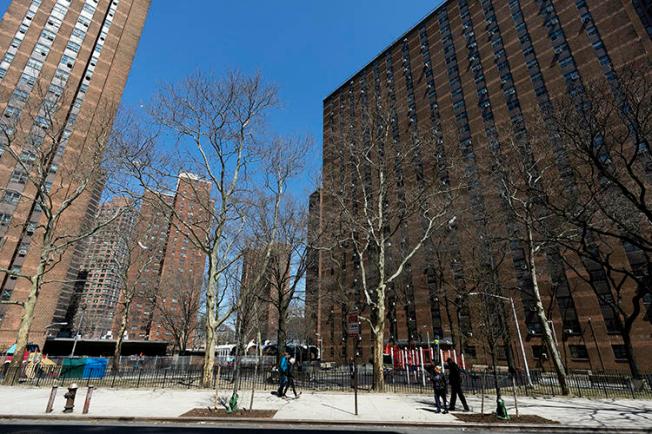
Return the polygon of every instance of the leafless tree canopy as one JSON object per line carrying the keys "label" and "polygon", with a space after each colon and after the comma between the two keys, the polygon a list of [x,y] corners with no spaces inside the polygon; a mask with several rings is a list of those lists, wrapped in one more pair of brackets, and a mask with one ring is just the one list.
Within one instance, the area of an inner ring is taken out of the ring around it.
{"label": "leafless tree canopy", "polygon": [[[446,162],[441,159],[440,138],[430,130],[413,130],[409,140],[396,140],[397,116],[384,99],[364,96],[358,102],[360,124],[351,119],[344,120],[348,126],[326,145],[327,164],[333,169],[325,172],[323,195],[328,215],[321,217],[325,221],[324,238],[321,245],[333,270],[332,293],[351,308],[359,311],[374,336],[374,389],[383,391],[382,356],[386,323],[386,304],[391,292],[401,288],[397,280],[411,269],[411,260],[422,247],[430,243],[432,234],[453,219],[450,206],[460,189],[447,177],[439,176]],[[350,265],[353,270],[352,281],[348,281],[346,270]],[[335,277],[335,271],[342,274],[343,279]]]}
{"label": "leafless tree canopy", "polygon": [[[238,266],[243,250],[241,241],[263,226],[269,227],[268,247],[275,236],[281,199],[285,194],[288,180],[298,173],[309,140],[270,137],[265,128],[265,117],[277,104],[276,91],[257,75],[249,76],[233,73],[221,78],[198,73],[177,84],[163,86],[148,111],[147,128],[137,124],[125,140],[119,154],[130,163],[131,173],[141,187],[159,196],[161,205],[167,206],[172,214],[172,225],[187,236],[191,243],[207,255],[207,278],[205,304],[206,318],[206,357],[204,365],[204,385],[212,382],[216,330],[238,309],[238,303],[231,303],[229,270]],[[176,184],[180,172],[190,172],[195,182],[189,182],[184,190],[175,192],[193,205],[194,219],[179,218],[173,206],[165,203],[162,196]]]}

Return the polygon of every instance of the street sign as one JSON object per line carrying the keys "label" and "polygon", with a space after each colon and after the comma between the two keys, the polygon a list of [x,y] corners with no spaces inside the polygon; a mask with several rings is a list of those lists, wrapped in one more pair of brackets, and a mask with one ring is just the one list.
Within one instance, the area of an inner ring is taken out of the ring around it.
{"label": "street sign", "polygon": [[347,333],[349,337],[356,337],[360,335],[360,327],[359,318],[357,313],[349,313],[347,316]]}

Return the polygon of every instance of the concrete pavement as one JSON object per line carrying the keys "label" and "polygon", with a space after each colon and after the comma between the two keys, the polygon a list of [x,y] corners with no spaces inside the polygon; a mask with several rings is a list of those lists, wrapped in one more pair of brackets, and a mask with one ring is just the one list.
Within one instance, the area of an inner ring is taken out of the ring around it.
{"label": "concrete pavement", "polygon": [[[465,425],[451,414],[435,414],[432,398],[422,395],[379,394],[363,392],[359,394],[359,415],[355,417],[353,394],[304,392],[299,399],[281,399],[261,390],[254,395],[254,409],[272,409],[277,410],[274,420],[346,423],[364,423],[456,425]],[[90,418],[123,417],[144,418],[175,418],[194,408],[212,406],[214,401],[214,393],[205,390],[143,389],[98,389],[94,391],[89,414],[82,416],[82,408],[87,388],[79,388],[73,415]],[[521,398],[518,405],[521,414],[535,414],[557,422],[566,427],[583,427],[623,429],[648,429],[652,433],[652,401],[634,400],[591,400],[576,398],[564,399],[560,398],[548,399]],[[11,416],[25,417],[61,417],[65,400],[63,396],[66,388],[60,387],[54,406],[54,411],[47,416],[45,412],[50,390],[45,388],[0,386],[1,401],[0,416],[7,418]],[[495,409],[494,396],[485,398],[485,414]],[[480,411],[480,398],[471,396],[467,399],[475,412]],[[250,398],[249,392],[241,392],[240,406],[248,409]],[[513,400],[504,397],[510,414],[514,414]],[[219,395],[228,400],[231,391],[222,390]]]}

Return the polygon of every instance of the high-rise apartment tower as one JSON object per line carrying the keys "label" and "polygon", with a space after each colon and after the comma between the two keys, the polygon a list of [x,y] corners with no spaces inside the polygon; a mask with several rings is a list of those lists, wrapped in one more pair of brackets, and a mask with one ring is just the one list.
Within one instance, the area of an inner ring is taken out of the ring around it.
{"label": "high-rise apartment tower", "polygon": [[[0,23],[0,108],[3,134],[0,139],[0,267],[30,275],[36,267],[41,248],[34,235],[43,219],[42,211],[34,199],[34,187],[27,179],[26,167],[33,164],[35,151],[45,141],[56,142],[55,152],[44,167],[46,187],[66,185],[76,188],[74,179],[65,179],[61,169],[64,164],[96,148],[99,129],[109,129],[129,73],[150,4],[148,0],[13,0]],[[43,286],[35,310],[30,340],[41,343],[48,326],[64,320],[87,243],[76,243],[61,259],[48,274],[48,283]],[[96,215],[103,182],[99,179],[67,210],[61,225],[71,228],[71,233]],[[20,305],[0,305],[0,347],[13,343],[23,313]],[[0,299],[19,302],[27,296],[31,282],[27,280],[0,272]]]}

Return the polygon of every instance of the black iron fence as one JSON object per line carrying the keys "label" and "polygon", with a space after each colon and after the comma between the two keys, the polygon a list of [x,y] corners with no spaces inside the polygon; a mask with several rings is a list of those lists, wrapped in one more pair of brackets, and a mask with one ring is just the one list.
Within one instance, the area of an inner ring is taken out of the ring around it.
{"label": "black iron fence", "polygon": [[[203,371],[200,364],[165,364],[128,363],[121,365],[120,369],[68,366],[63,363],[54,365],[42,366],[27,363],[17,370],[8,369],[0,375],[5,384],[39,386],[47,387],[56,384],[76,383],[81,386],[91,384],[97,387],[126,388],[202,388]],[[463,377],[464,389],[470,394],[494,394],[497,385],[505,395],[513,393],[514,388],[519,395],[534,396],[557,396],[562,392],[555,374],[536,370],[530,372],[530,379],[521,370],[513,376],[506,372],[500,372],[495,376],[491,370],[469,371]],[[645,375],[638,379],[616,372],[597,373],[584,371],[568,373],[567,384],[572,395],[590,398],[623,398],[652,399],[652,374]],[[275,390],[280,379],[272,360],[265,360],[265,364],[244,363],[237,374],[232,363],[220,364],[213,369],[210,387],[231,388],[237,381],[239,389]],[[293,373],[299,389],[321,391],[350,391],[352,387],[352,374],[349,366],[340,366],[322,370],[317,364],[306,364]],[[432,393],[428,372],[420,369],[385,370],[386,391],[393,393]],[[370,365],[362,365],[356,370],[359,390],[371,390],[373,382],[373,371]]]}

